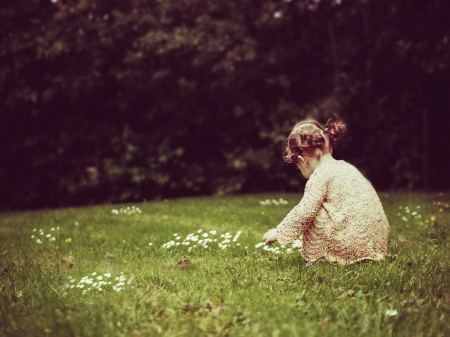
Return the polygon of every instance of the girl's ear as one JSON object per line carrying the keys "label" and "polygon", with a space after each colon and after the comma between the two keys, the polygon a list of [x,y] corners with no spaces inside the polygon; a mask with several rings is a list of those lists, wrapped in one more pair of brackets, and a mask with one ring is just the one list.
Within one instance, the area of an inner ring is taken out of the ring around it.
{"label": "girl's ear", "polygon": [[305,167],[309,167],[309,161],[304,157],[300,155],[298,155],[298,161],[302,163]]}

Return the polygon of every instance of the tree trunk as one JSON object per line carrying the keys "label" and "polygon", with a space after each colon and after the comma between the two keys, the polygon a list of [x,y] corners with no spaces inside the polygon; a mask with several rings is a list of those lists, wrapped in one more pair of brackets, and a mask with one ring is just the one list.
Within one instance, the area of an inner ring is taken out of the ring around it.
{"label": "tree trunk", "polygon": [[327,21],[328,27],[329,37],[330,35],[331,53],[334,71],[334,87],[335,89],[339,88],[340,82],[340,74],[338,58],[337,51],[337,44],[335,30],[334,26],[333,19],[332,0],[328,1],[328,16],[327,14],[328,19]]}

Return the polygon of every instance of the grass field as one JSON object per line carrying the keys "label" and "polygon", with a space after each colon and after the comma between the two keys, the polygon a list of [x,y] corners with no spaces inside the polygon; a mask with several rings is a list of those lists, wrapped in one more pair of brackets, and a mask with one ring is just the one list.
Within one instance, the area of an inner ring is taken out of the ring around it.
{"label": "grass field", "polygon": [[[381,197],[391,228],[388,259],[378,263],[362,263],[343,267],[321,263],[307,267],[295,246],[266,250],[259,245],[265,231],[277,225],[302,196],[292,194],[258,195],[216,198],[192,198],[128,205],[114,205],[41,211],[0,213],[0,336],[294,336],[450,336],[450,194],[432,194],[382,193]],[[288,204],[261,205],[260,200],[281,198]]]}

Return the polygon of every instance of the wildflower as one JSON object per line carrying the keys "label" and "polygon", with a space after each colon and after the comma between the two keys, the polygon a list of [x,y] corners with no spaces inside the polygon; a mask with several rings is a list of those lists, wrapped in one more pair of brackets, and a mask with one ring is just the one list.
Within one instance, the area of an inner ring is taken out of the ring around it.
{"label": "wildflower", "polygon": [[279,203],[284,205],[288,204],[288,201],[285,200],[281,198],[279,199]]}
{"label": "wildflower", "polygon": [[74,223],[75,226],[79,226],[79,223],[77,222]]}
{"label": "wildflower", "polygon": [[35,228],[34,227],[33,232],[36,232],[38,230]]}
{"label": "wildflower", "polygon": [[302,242],[301,237],[300,239],[294,240],[294,242],[292,244],[292,248],[301,248],[302,246]]}
{"label": "wildflower", "polygon": [[38,239],[35,241],[39,244],[42,244],[42,241],[39,239]]}
{"label": "wildflower", "polygon": [[148,245],[151,246],[154,244],[150,242]]}
{"label": "wildflower", "polygon": [[35,237],[35,235],[32,235],[31,238],[34,239]]}
{"label": "wildflower", "polygon": [[385,315],[388,316],[392,317],[397,315],[398,314],[397,310],[393,309],[392,310],[388,309],[387,311],[386,309]]}
{"label": "wildflower", "polygon": [[126,240],[122,240],[122,243],[125,244],[126,244]]}
{"label": "wildflower", "polygon": [[436,219],[436,218],[433,214],[430,219],[431,221],[435,221]]}
{"label": "wildflower", "polygon": [[51,238],[53,236],[51,234],[47,234],[46,237],[47,238]]}
{"label": "wildflower", "polygon": [[443,212],[443,209],[441,208],[439,208],[439,212]]}
{"label": "wildflower", "polygon": [[66,238],[65,241],[67,243],[68,243],[72,242],[72,238],[68,237],[70,238]]}
{"label": "wildflower", "polygon": [[98,273],[94,272],[90,275],[94,276]]}
{"label": "wildflower", "polygon": [[55,231],[55,228],[53,227],[49,230],[54,231]]}

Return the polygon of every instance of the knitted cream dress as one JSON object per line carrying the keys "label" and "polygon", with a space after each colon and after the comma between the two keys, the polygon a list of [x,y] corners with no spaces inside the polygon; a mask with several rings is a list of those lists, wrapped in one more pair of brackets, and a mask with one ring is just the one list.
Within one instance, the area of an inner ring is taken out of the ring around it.
{"label": "knitted cream dress", "polygon": [[303,241],[302,254],[307,261],[312,262],[323,259],[340,264],[350,264],[364,259],[381,260],[386,256],[389,232],[389,225],[379,198],[370,182],[353,166],[342,160],[323,163],[318,166],[310,177],[306,185],[304,195],[300,203],[293,208],[277,228],[277,240],[283,246],[302,236]]}

